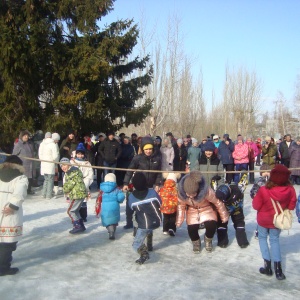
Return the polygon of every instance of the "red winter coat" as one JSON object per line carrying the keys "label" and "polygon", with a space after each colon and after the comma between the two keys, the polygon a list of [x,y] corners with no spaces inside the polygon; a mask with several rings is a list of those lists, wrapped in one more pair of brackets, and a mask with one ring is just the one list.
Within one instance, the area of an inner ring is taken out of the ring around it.
{"label": "red winter coat", "polygon": [[[283,210],[287,208],[290,210],[294,210],[296,203],[297,198],[295,190],[293,186],[278,186],[268,189],[263,185],[258,191],[256,195],[253,200],[252,205],[255,210],[257,210],[257,224],[265,228],[276,228],[273,224],[273,220],[275,212],[271,201],[271,197],[275,201],[279,201]],[[277,211],[280,211],[279,207]]]}

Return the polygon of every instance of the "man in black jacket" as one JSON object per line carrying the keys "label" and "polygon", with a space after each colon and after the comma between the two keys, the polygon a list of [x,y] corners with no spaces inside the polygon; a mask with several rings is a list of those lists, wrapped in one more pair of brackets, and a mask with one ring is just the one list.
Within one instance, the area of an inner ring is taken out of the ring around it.
{"label": "man in black jacket", "polygon": [[[147,170],[161,170],[161,159],[159,155],[154,151],[154,145],[153,141],[151,137],[144,137],[141,141],[141,145],[142,153],[134,157],[129,166],[128,169]],[[143,172],[146,178],[147,188],[154,188],[157,193],[159,191],[159,187],[162,179],[162,175],[159,171],[158,173],[154,172]],[[127,201],[126,206],[126,219],[127,223],[124,227],[124,229],[128,229],[133,227],[132,217],[133,211],[129,207]],[[126,173],[123,183],[123,191],[126,192],[128,191],[128,184],[129,184],[134,172],[129,170]]]}
{"label": "man in black jacket", "polygon": [[[117,163],[117,160],[120,156],[122,151],[120,143],[114,138],[114,132],[108,132],[107,137],[100,145],[99,150],[101,157],[102,155],[103,161],[103,165],[104,167],[108,167],[115,168]],[[111,172],[115,173],[115,170],[111,170],[105,169],[104,172],[104,177],[107,173]]]}

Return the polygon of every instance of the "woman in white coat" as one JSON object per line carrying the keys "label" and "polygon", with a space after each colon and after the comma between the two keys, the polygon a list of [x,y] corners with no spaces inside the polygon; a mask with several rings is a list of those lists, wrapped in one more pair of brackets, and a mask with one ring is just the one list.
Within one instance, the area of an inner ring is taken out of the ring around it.
{"label": "woman in white coat", "polygon": [[[45,138],[40,145],[39,150],[39,159],[49,161],[58,162],[60,154],[59,155],[59,150],[57,146],[52,138],[52,134],[48,131],[45,135]],[[51,199],[54,186],[55,166],[55,164],[50,162],[43,162],[42,160],[41,164],[41,173],[44,177],[44,182],[42,192],[42,196],[47,199]]]}
{"label": "woman in white coat", "polygon": [[166,171],[172,171],[173,169],[173,163],[175,155],[174,149],[172,145],[171,141],[169,138],[165,138],[160,148],[161,156],[162,163],[160,164],[162,165],[161,170]]}
{"label": "woman in white coat", "polygon": [[11,268],[12,252],[16,250],[17,243],[22,235],[23,225],[23,215],[22,204],[27,194],[28,183],[28,179],[24,174],[25,170],[21,159],[17,155],[8,156],[4,163],[0,165],[0,240],[0,276],[13,275],[17,273],[19,269],[17,268]]}

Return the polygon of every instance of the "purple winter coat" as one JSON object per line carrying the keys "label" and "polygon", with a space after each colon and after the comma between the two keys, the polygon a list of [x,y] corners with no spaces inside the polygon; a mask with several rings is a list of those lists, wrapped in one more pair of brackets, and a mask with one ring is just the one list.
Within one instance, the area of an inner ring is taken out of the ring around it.
{"label": "purple winter coat", "polygon": [[[290,146],[288,150],[290,158],[290,163],[289,167],[292,168],[300,168],[300,145],[299,145],[295,142],[293,142]],[[291,175],[300,176],[300,170],[291,170]]]}

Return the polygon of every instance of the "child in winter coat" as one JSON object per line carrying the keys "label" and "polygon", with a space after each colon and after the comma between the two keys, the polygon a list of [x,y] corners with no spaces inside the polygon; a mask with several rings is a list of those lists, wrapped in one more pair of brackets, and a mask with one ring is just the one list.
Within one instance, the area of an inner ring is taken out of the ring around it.
{"label": "child in winter coat", "polygon": [[160,211],[163,213],[163,233],[167,235],[168,234],[171,236],[175,236],[176,228],[176,219],[178,200],[177,181],[181,175],[180,173],[170,173],[166,174],[163,174],[163,176],[166,180],[163,187],[159,190],[159,196],[161,197],[162,203]]}
{"label": "child in winter coat", "polygon": [[74,156],[74,158],[72,158],[70,162],[79,166],[76,166],[80,169],[83,175],[83,179],[88,195],[84,200],[81,207],[79,211],[80,215],[84,222],[88,221],[87,220],[87,201],[90,197],[90,186],[93,182],[94,176],[93,170],[91,167],[91,162],[87,161],[85,156],[86,150],[83,144],[84,143],[79,143],[76,149]]}
{"label": "child in winter coat", "polygon": [[121,190],[117,188],[116,177],[114,173],[109,173],[104,177],[104,182],[100,183],[100,189],[103,193],[102,198],[101,217],[102,225],[107,228],[110,240],[115,240],[115,234],[116,228],[120,219],[120,203],[124,202],[125,195]]}
{"label": "child in winter coat", "polygon": [[76,234],[84,232],[86,229],[83,223],[83,220],[80,215],[79,211],[84,200],[87,196],[87,191],[83,179],[83,175],[81,171],[76,167],[70,165],[70,159],[63,157],[60,161],[61,165],[60,165],[63,172],[65,172],[63,187],[64,194],[67,194],[70,199],[69,207],[67,212],[73,224],[73,229],[68,232],[71,234]]}
{"label": "child in winter coat", "polygon": [[187,228],[189,236],[193,244],[193,249],[194,253],[200,253],[201,247],[201,243],[198,231],[200,223],[204,223],[205,229],[205,239],[204,237],[206,251],[211,252],[212,250],[212,240],[217,228],[217,221],[218,219],[216,210],[217,210],[223,223],[228,222],[228,212],[223,202],[216,198],[215,193],[209,186],[201,172],[197,171],[192,171],[181,179],[178,186],[179,192],[179,200],[177,214],[176,226],[180,227],[186,217]]}
{"label": "child in winter coat", "polygon": [[270,173],[271,167],[268,165],[266,164],[264,162],[260,168],[260,176],[256,181],[250,191],[250,195],[252,199],[254,198],[260,188],[261,187],[265,185],[270,175]]}
{"label": "child in winter coat", "polygon": [[153,236],[153,230],[160,227],[161,221],[161,214],[160,210],[161,202],[160,196],[157,194],[155,190],[147,187],[147,181],[144,173],[140,172],[136,172],[131,180],[135,190],[129,195],[129,207],[136,212],[136,219],[138,226],[136,234],[134,238],[133,249],[140,254],[140,258],[135,261],[138,264],[142,264],[149,259],[149,255],[147,247],[144,243],[147,236]]}
{"label": "child in winter coat", "polygon": [[[294,189],[289,180],[291,172],[284,165],[278,164],[270,171],[270,178],[266,184],[267,185],[261,187],[254,198],[252,204],[253,208],[257,211],[258,235],[259,243],[262,256],[264,260],[264,267],[259,268],[259,272],[268,276],[272,276],[273,272],[271,266],[271,259],[273,260],[276,277],[278,280],[282,280],[286,278],[282,271],[281,262],[281,254],[279,240],[281,230],[275,227],[273,223],[275,212],[271,199],[272,199],[276,202],[279,202],[283,210],[285,209],[294,210],[296,203],[296,194]],[[269,242],[271,247],[268,246],[268,235],[269,237]]]}
{"label": "child in winter coat", "polygon": [[[270,173],[271,167],[268,165],[264,163],[261,166],[260,171],[261,169],[260,175],[261,175],[254,184],[251,190],[250,191],[250,195],[252,199],[254,198],[260,188],[261,187],[265,185],[268,180],[269,176],[270,178]],[[258,227],[255,231],[255,238],[258,239]]]}
{"label": "child in winter coat", "polygon": [[18,156],[14,155],[7,157],[5,162],[0,165],[0,276],[13,275],[17,273],[19,269],[15,267],[11,269],[12,252],[16,250],[18,241],[19,241],[22,235],[23,227],[23,212],[22,205],[27,194],[28,180],[24,173],[23,162]]}
{"label": "child in winter coat", "polygon": [[[234,184],[230,185],[224,184],[218,187],[216,191],[216,197],[222,201],[225,205],[234,225],[236,232],[236,237],[238,245],[242,248],[246,248],[249,244],[245,230],[245,219],[243,211],[243,207],[244,195],[238,186],[239,185]],[[218,242],[218,246],[222,248],[226,248],[229,242],[228,237],[228,222],[223,223],[219,217],[218,219],[218,225],[217,232]]]}

